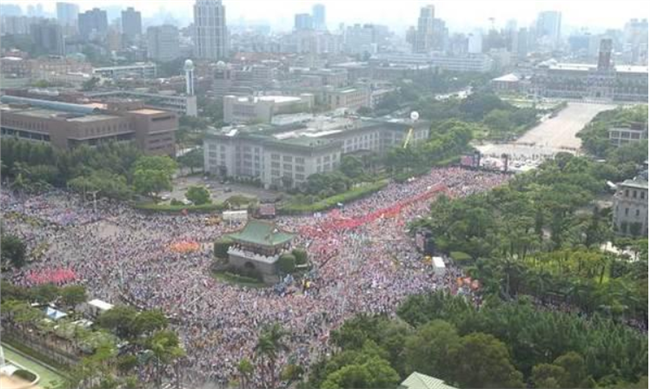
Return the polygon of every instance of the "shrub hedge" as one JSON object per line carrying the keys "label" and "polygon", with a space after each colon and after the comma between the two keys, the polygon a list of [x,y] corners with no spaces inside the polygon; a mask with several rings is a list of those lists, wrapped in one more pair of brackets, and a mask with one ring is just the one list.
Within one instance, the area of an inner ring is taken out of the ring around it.
{"label": "shrub hedge", "polygon": [[283,273],[287,274],[291,274],[295,270],[296,262],[296,257],[292,254],[284,254],[280,256],[277,262],[277,268]]}
{"label": "shrub hedge", "polygon": [[226,259],[229,255],[227,253],[230,246],[233,242],[233,240],[228,237],[222,237],[214,242],[214,253],[215,257],[222,259]]}
{"label": "shrub hedge", "polygon": [[323,199],[312,204],[305,205],[293,204],[290,203],[279,207],[278,212],[281,214],[288,215],[306,213],[312,213],[327,210],[337,206],[338,203],[344,203],[360,199],[380,190],[388,184],[388,180],[384,180],[373,183],[357,187],[343,193]]}
{"label": "shrub hedge", "polygon": [[224,210],[226,207],[223,203],[196,205],[177,205],[159,204],[147,203],[145,204],[135,204],[134,208],[145,212],[154,213],[160,212],[161,213],[180,213],[185,210],[190,213],[210,213]]}

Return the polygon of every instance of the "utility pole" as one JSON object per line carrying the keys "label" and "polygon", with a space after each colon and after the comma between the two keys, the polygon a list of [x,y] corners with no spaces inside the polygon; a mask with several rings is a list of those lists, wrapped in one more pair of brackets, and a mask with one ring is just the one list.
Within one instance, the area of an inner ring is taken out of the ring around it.
{"label": "utility pole", "polygon": [[96,190],[96,191],[91,192],[92,196],[93,194],[93,206],[94,212],[96,215],[97,211],[97,193],[100,192]]}

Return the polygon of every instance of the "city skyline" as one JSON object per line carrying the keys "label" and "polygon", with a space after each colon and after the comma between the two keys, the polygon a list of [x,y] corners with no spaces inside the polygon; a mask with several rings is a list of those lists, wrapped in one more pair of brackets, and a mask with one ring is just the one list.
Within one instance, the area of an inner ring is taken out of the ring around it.
{"label": "city skyline", "polygon": [[[314,1],[285,0],[280,2],[287,6],[278,7],[276,3],[259,0],[231,1],[226,0],[222,2],[228,9],[229,16],[227,21],[228,25],[255,24],[267,24],[277,30],[291,30],[295,14],[310,12],[313,5],[320,3],[326,6],[328,28],[334,30],[342,23],[347,25],[370,22],[387,25],[398,32],[416,24],[421,6],[432,4],[436,9],[436,17],[442,18],[453,31],[470,31],[477,28],[488,29],[492,24],[492,17],[496,28],[502,27],[511,19],[517,20],[519,26],[531,26],[535,21],[538,13],[551,10],[561,12],[563,16],[564,35],[574,29],[588,28],[595,32],[610,28],[618,28],[631,18],[648,18],[648,9],[639,9],[637,1],[619,1],[614,8],[607,1],[589,1],[589,13],[584,12],[585,2],[541,1],[516,2],[511,0],[502,0],[488,3],[469,0],[457,2],[416,0],[411,0],[396,2],[385,0],[373,3],[373,7],[367,7],[368,1],[360,0],[352,3],[332,0]],[[144,20],[161,14],[170,14],[179,22],[181,27],[188,25],[192,19],[193,1],[175,2],[162,7],[155,2],[146,1],[127,3],[122,0],[100,0],[92,2],[84,1],[69,1],[79,5],[80,12],[97,7],[133,7],[142,13]],[[45,12],[56,14],[56,0],[20,1],[24,13],[29,5],[42,4]],[[467,9],[472,9],[472,13],[466,13]]]}

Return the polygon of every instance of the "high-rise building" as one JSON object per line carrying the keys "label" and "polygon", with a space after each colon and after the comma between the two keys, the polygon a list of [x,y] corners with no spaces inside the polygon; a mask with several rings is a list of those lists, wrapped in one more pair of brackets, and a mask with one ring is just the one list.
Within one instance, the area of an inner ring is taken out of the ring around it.
{"label": "high-rise building", "polygon": [[647,19],[632,19],[625,24],[623,35],[623,51],[631,64],[647,65],[648,55],[648,23]]}
{"label": "high-rise building", "polygon": [[296,14],[294,18],[294,29],[298,31],[305,30],[310,30],[314,28],[314,23],[313,19],[311,15],[307,13],[304,13],[300,14]]}
{"label": "high-rise building", "polygon": [[129,9],[121,11],[122,32],[127,41],[132,41],[138,37],[142,34],[142,30],[141,13],[130,6]]}
{"label": "high-rise building", "polygon": [[30,29],[31,38],[37,48],[48,54],[55,55],[65,55],[65,43],[63,35],[63,27],[51,20],[41,20],[40,22],[32,25]]}
{"label": "high-rise building", "polygon": [[477,30],[472,33],[468,34],[468,54],[477,54],[483,52],[483,36],[481,32]]}
{"label": "high-rise building", "polygon": [[28,5],[27,8],[27,16],[36,17],[44,17],[45,15],[42,4],[38,3],[40,4],[34,5]]}
{"label": "high-rise building", "polygon": [[528,28],[520,28],[517,34],[516,45],[516,53],[519,58],[525,58],[529,51],[529,46],[530,34]]}
{"label": "high-rise building", "polygon": [[600,71],[609,71],[612,67],[612,60],[611,56],[612,52],[612,39],[602,39],[600,43],[600,47],[598,61],[598,65],[597,69]]}
{"label": "high-rise building", "polygon": [[326,12],[324,4],[315,4],[312,8],[312,13],[313,25],[314,29],[324,31],[322,30],[327,30],[326,19]]}
{"label": "high-rise building", "polygon": [[22,10],[20,6],[15,4],[0,4],[0,16],[22,16]]}
{"label": "high-rise building", "polygon": [[148,57],[151,59],[164,62],[174,60],[180,56],[179,47],[179,32],[176,26],[170,25],[163,25],[161,26],[152,26],[147,29],[147,47]]}
{"label": "high-rise building", "polygon": [[433,36],[432,49],[435,51],[443,51],[447,49],[448,43],[448,34],[449,32],[443,19],[434,18],[433,29]]}
{"label": "high-rise building", "polygon": [[227,34],[225,8],[220,0],[196,0],[194,7],[194,57],[206,59],[220,59],[226,57],[227,51]]}
{"label": "high-rise building", "polygon": [[542,45],[547,45],[550,49],[555,49],[559,47],[561,36],[561,32],[562,16],[560,12],[556,11],[545,11],[539,13],[536,24],[536,29],[537,39],[541,41]]}
{"label": "high-rise building", "polygon": [[60,24],[65,27],[76,27],[77,25],[79,10],[78,4],[66,3],[56,3],[57,19]]}
{"label": "high-rise building", "polygon": [[420,8],[420,15],[418,21],[417,31],[414,51],[418,53],[426,53],[433,50],[434,40],[434,26],[435,10],[433,4]]}
{"label": "high-rise building", "polygon": [[90,39],[97,38],[104,39],[108,31],[108,21],[106,11],[96,8],[94,8],[78,15],[78,26],[81,37],[88,40]]}

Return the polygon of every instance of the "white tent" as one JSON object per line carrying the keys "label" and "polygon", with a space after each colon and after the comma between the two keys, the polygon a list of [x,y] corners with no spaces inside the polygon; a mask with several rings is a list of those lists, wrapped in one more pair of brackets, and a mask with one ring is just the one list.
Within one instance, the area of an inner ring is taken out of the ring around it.
{"label": "white tent", "polygon": [[444,262],[442,257],[432,257],[432,264],[436,275],[441,277],[445,275],[446,273],[446,266]]}
{"label": "white tent", "polygon": [[67,316],[69,316],[67,314],[61,311],[48,307],[47,307],[45,312],[47,317],[54,320],[58,320]]}

